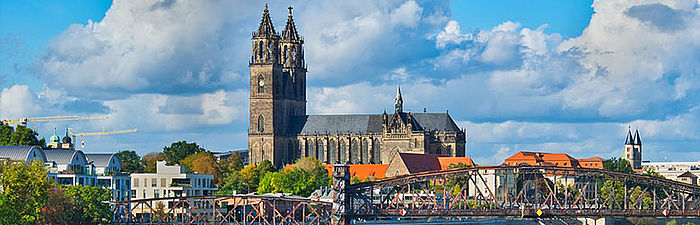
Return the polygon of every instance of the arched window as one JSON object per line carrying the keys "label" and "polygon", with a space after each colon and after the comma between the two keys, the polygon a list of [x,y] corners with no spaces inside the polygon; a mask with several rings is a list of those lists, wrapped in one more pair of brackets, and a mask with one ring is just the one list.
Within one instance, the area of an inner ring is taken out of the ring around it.
{"label": "arched window", "polygon": [[264,85],[265,83],[264,78],[262,75],[258,77],[258,93],[264,93]]}
{"label": "arched window", "polygon": [[330,141],[329,139],[328,145],[329,163],[339,163],[336,144],[335,140],[331,139]]}
{"label": "arched window", "polygon": [[317,157],[316,152],[316,146],[314,141],[313,140],[309,140],[307,143],[307,157],[312,157],[316,158]]}
{"label": "arched window", "polygon": [[370,163],[369,158],[369,141],[366,139],[364,139],[362,143],[361,150],[362,148],[361,155],[361,162],[365,164]]}
{"label": "arched window", "polygon": [[378,163],[377,164],[381,163],[381,160],[380,143],[379,139],[374,139],[372,146],[373,153],[373,157],[374,163]]}
{"label": "arched window", "polygon": [[357,164],[360,162],[359,157],[359,153],[360,149],[358,147],[358,143],[356,139],[353,139],[351,143],[350,160],[353,164]]}
{"label": "arched window", "polygon": [[338,155],[339,162],[343,164],[347,162],[347,155],[346,151],[347,149],[346,142],[343,140],[339,140],[339,144]]}
{"label": "arched window", "polygon": [[258,120],[258,131],[260,132],[264,132],[264,117],[261,115],[259,115]]}

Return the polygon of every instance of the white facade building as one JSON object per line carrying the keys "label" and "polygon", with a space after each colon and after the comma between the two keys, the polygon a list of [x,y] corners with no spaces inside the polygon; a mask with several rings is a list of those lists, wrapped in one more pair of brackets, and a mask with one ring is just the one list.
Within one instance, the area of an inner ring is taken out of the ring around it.
{"label": "white facade building", "polygon": [[86,157],[90,165],[94,165],[94,170],[97,177],[97,181],[95,185],[107,189],[111,191],[113,201],[124,201],[130,199],[131,181],[129,175],[121,172],[121,162],[119,158],[116,154],[109,153],[105,154],[86,154]]}
{"label": "white facade building", "polygon": [[94,169],[94,165],[88,164],[85,154],[79,150],[43,150],[47,160],[46,164],[49,170],[49,178],[55,180],[58,184],[65,185],[84,185],[95,186],[97,178]]}
{"label": "white facade building", "polygon": [[[212,183],[215,176],[207,174],[189,174],[184,172],[184,167],[177,165],[170,165],[162,160],[156,163],[156,173],[131,173],[131,200],[150,198],[181,197],[190,196],[203,196],[212,195],[219,189]],[[173,202],[166,202],[166,209]]]}
{"label": "white facade building", "polygon": [[[668,179],[679,181],[679,176],[686,172],[690,172],[696,176],[700,177],[700,161],[695,162],[642,162],[642,168],[646,170],[656,171],[661,175]],[[696,181],[698,184],[700,182]]]}

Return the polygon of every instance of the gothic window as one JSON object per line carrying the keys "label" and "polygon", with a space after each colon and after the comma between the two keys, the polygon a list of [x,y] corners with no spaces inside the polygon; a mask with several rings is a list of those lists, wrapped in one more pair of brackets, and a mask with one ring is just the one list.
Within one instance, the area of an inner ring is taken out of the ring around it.
{"label": "gothic window", "polygon": [[335,140],[331,139],[328,144],[329,163],[338,163],[338,149],[337,149]]}
{"label": "gothic window", "polygon": [[346,152],[347,146],[346,148],[346,143],[344,140],[340,140],[339,143],[339,148],[338,153],[339,157],[339,162],[344,164],[345,163],[347,162],[347,156]]}
{"label": "gothic window", "polygon": [[284,48],[284,53],[283,60],[285,64],[286,64],[286,63],[288,60],[288,46],[285,45]]}
{"label": "gothic window", "polygon": [[272,51],[271,46],[272,48],[271,43],[272,42],[267,42],[266,55],[266,59],[270,60],[269,59],[271,58],[272,53],[271,49]]}
{"label": "gothic window", "polygon": [[381,154],[380,149],[380,143],[379,139],[374,139],[372,146],[374,163],[381,163],[381,157],[380,159]]}
{"label": "gothic window", "polygon": [[369,143],[367,139],[364,139],[362,143],[361,149],[362,149],[361,159],[362,163],[366,163],[364,164],[370,163],[369,158]]}
{"label": "gothic window", "polygon": [[258,120],[258,132],[264,132],[264,117],[261,115],[259,115]]}
{"label": "gothic window", "polygon": [[442,148],[438,146],[436,149],[436,153],[439,154],[441,154],[442,149],[440,149]]}
{"label": "gothic window", "polygon": [[324,150],[323,141],[317,141],[317,156],[316,154],[317,159],[323,162],[325,161],[325,157]]}
{"label": "gothic window", "polygon": [[263,58],[263,43],[262,41],[258,41],[258,49],[257,47],[258,52],[257,53],[256,52],[257,56],[256,58],[259,60]]}
{"label": "gothic window", "polygon": [[264,78],[261,74],[258,78],[258,93],[264,93],[264,85],[265,83]]}
{"label": "gothic window", "polygon": [[307,143],[307,156],[313,157],[317,157],[316,152],[316,148],[315,144],[313,140],[309,140]]}
{"label": "gothic window", "polygon": [[359,152],[358,143],[356,139],[353,139],[351,145],[350,157],[350,161],[354,164],[358,164],[359,162]]}

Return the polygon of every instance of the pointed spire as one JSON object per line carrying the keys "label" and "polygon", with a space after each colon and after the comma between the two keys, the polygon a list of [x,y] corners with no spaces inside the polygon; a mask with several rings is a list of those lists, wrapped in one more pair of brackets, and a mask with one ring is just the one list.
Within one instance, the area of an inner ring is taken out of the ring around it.
{"label": "pointed spire", "polygon": [[401,94],[400,85],[399,85],[397,89],[397,94],[395,100],[395,107],[396,113],[400,113],[403,112],[402,106],[403,104],[403,102]]}
{"label": "pointed spire", "polygon": [[635,136],[634,144],[637,145],[642,145],[642,143],[640,135],[638,131],[638,129],[636,129]]}
{"label": "pointed spire", "polygon": [[628,133],[625,143],[625,145],[632,145],[634,141],[634,139],[631,133],[631,129],[632,128],[628,127]]}
{"label": "pointed spire", "polygon": [[282,39],[287,40],[300,40],[296,27],[293,20],[292,11],[293,8],[294,7],[290,6],[288,7],[289,11],[288,20],[283,33],[282,34]]}
{"label": "pointed spire", "polygon": [[261,20],[260,25],[257,31],[254,35],[257,36],[271,36],[276,35],[276,33],[274,29],[274,27],[270,18],[269,12],[267,4],[265,4],[265,7],[262,19]]}

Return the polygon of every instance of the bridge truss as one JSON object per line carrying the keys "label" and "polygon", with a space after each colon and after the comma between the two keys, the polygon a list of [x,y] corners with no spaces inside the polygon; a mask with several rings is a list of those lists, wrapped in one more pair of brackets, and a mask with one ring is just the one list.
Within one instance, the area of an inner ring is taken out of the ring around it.
{"label": "bridge truss", "polygon": [[482,167],[423,173],[349,185],[345,191],[349,199],[344,207],[347,221],[354,219],[377,219],[397,217],[468,217],[472,216],[525,217],[596,217],[619,216],[646,217],[678,216],[687,217],[700,217],[700,186],[692,185],[655,177],[606,171],[597,169],[587,169],[552,167],[507,167]]}
{"label": "bridge truss", "polygon": [[246,225],[250,224],[263,225],[292,224],[329,224],[331,204],[326,202],[322,202],[305,199],[240,195],[242,196],[216,196],[145,199],[111,203],[113,218],[113,224],[227,224]]}

